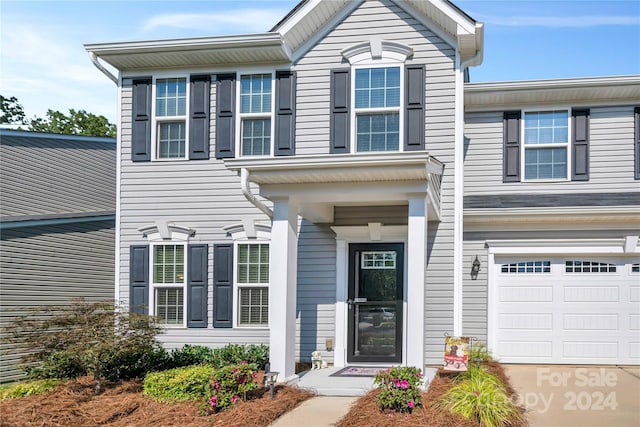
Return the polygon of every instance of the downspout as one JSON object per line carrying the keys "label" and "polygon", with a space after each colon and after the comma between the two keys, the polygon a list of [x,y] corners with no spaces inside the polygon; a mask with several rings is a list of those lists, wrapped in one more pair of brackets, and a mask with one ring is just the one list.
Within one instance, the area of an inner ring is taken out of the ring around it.
{"label": "downspout", "polygon": [[249,181],[250,172],[246,168],[242,168],[240,172],[241,180],[241,188],[242,192],[246,199],[262,212],[266,214],[269,218],[273,219],[273,211],[260,201],[255,196],[251,191]]}
{"label": "downspout", "polygon": [[95,53],[90,51],[91,52],[88,52],[91,60],[95,67],[116,84],[118,84],[118,78],[115,76],[100,63]]}
{"label": "downspout", "polygon": [[[464,251],[463,247],[464,217],[463,213],[464,203],[464,71],[467,67],[479,65],[483,59],[483,49],[484,27],[483,23],[476,23],[476,54],[472,57],[460,62],[455,84],[459,90],[456,94],[456,117],[454,162],[455,166],[454,185],[454,311],[453,332],[456,337],[462,335],[463,312],[463,303]],[[457,53],[457,61],[459,61],[459,53]]]}

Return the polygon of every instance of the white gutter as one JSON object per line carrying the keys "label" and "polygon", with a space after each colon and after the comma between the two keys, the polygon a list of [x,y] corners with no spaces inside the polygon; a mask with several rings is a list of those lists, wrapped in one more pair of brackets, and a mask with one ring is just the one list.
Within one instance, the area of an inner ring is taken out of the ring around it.
{"label": "white gutter", "polygon": [[464,266],[463,236],[464,228],[463,212],[464,200],[464,80],[464,69],[470,66],[479,65],[483,58],[483,23],[476,23],[476,54],[472,57],[460,62],[460,54],[456,51],[455,100],[454,157],[455,170],[454,175],[454,273],[453,306],[454,306],[453,331],[454,336],[462,335],[463,318],[462,314],[463,308],[463,288]]}
{"label": "white gutter", "polygon": [[111,80],[117,85],[119,82],[118,83],[118,78],[115,76],[101,64],[100,63],[95,53],[90,51],[89,54],[91,60],[95,67]]}
{"label": "white gutter", "polygon": [[250,173],[246,168],[242,168],[240,172],[241,180],[241,189],[243,194],[247,200],[264,213],[270,218],[273,218],[273,211],[256,198],[254,194],[252,193],[250,188],[249,179]]}

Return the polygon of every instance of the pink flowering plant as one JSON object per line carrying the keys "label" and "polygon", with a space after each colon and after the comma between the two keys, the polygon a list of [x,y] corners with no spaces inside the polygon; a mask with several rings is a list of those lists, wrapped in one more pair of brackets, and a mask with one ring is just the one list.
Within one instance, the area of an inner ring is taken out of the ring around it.
{"label": "pink flowering plant", "polygon": [[211,381],[210,389],[212,394],[208,401],[211,413],[216,413],[227,408],[240,401],[246,401],[247,397],[247,392],[258,388],[256,366],[242,361],[239,365],[230,365],[214,370]]}
{"label": "pink flowering plant", "polygon": [[379,387],[380,391],[377,397],[377,401],[378,405],[382,411],[405,412],[411,412],[416,407],[421,406],[421,394],[420,387],[422,383],[422,374],[420,369],[413,367],[395,367],[385,370],[379,371],[374,378],[374,383]]}

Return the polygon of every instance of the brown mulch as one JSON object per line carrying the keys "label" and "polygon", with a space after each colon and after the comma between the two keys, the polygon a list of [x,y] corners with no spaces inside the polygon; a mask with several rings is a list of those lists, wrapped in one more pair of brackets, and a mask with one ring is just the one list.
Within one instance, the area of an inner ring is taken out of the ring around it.
{"label": "brown mulch", "polygon": [[159,403],[142,395],[142,381],[130,381],[107,385],[105,391],[98,396],[94,396],[94,381],[89,377],[84,377],[77,380],[70,381],[48,393],[0,402],[0,426],[6,427],[39,426],[55,427],[62,426],[109,426],[113,427],[136,426],[262,426],[266,427],[277,418],[313,395],[309,392],[292,387],[278,386],[274,400],[270,399],[268,391],[264,390],[258,392],[254,400],[239,403],[229,410],[213,415],[202,415],[202,403],[192,402],[169,404]]}
{"label": "brown mulch", "polygon": [[[427,391],[422,394],[422,406],[415,408],[411,414],[391,413],[383,413],[377,405],[376,398],[379,393],[377,389],[369,392],[354,403],[350,411],[338,422],[337,427],[359,427],[363,426],[380,427],[388,426],[401,427],[427,426],[432,427],[480,427],[476,421],[467,419],[459,415],[446,413],[441,410],[435,410],[431,405],[453,385],[453,375],[440,371],[431,382]],[[515,392],[502,366],[497,362],[487,362],[486,366],[490,372],[494,373],[503,381],[507,388],[507,392],[512,396]],[[511,427],[524,427],[528,425],[526,420],[518,424],[514,423]]]}

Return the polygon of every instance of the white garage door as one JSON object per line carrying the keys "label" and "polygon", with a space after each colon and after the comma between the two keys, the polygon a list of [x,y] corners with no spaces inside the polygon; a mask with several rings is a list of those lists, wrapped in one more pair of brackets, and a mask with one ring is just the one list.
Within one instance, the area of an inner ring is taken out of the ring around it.
{"label": "white garage door", "polygon": [[547,257],[537,255],[529,258],[496,257],[493,276],[495,281],[491,290],[493,301],[492,312],[495,353],[502,362],[523,363],[622,364],[640,364],[640,276],[638,260],[578,256],[564,257]]}

